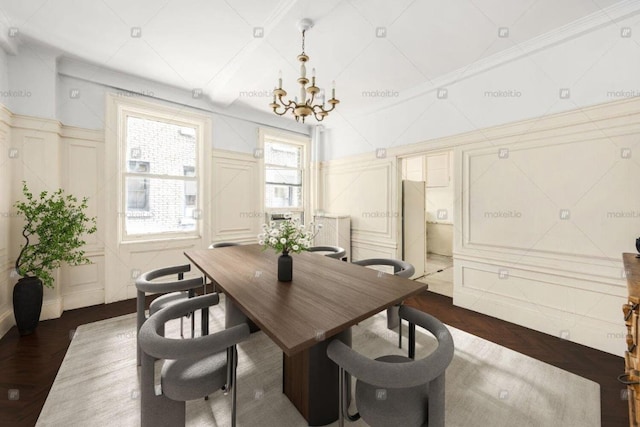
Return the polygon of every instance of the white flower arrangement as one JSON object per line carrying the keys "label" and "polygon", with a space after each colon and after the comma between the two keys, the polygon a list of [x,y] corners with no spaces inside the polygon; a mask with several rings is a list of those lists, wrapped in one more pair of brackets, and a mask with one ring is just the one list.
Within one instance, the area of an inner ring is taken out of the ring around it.
{"label": "white flower arrangement", "polygon": [[258,235],[258,243],[263,246],[263,249],[270,247],[283,254],[294,253],[299,253],[310,247],[313,239],[323,225],[311,223],[308,229],[302,224],[298,218],[291,219],[291,215],[285,215],[286,220],[282,221],[278,224],[272,220],[268,225],[266,224],[262,225],[263,232]]}

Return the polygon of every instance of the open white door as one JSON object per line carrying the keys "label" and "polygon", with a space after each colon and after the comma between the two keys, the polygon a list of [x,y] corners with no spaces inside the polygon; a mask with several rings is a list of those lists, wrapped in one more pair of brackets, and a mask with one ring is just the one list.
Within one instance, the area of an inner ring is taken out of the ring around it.
{"label": "open white door", "polygon": [[416,181],[402,180],[402,199],[403,219],[402,223],[403,231],[403,260],[410,263],[414,266],[415,270],[414,278],[423,276],[425,272],[426,237],[425,204],[425,181]]}

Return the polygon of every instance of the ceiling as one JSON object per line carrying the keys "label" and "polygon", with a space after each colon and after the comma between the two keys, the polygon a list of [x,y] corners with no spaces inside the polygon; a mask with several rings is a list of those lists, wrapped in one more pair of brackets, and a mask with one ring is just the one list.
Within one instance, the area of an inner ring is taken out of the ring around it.
{"label": "ceiling", "polygon": [[291,95],[298,92],[296,80],[299,72],[300,34],[296,25],[301,18],[311,18],[316,24],[307,34],[306,52],[310,56],[309,69],[317,68],[318,86],[327,87],[335,79],[341,112],[346,114],[451,75],[461,72],[481,60],[515,47],[622,1],[616,0],[420,0],[189,0],[54,0],[0,0],[0,18],[10,27],[18,28],[21,37],[42,42],[61,50],[66,56],[189,90],[200,88],[220,107],[238,104],[267,111],[279,69],[283,71],[283,86]]}

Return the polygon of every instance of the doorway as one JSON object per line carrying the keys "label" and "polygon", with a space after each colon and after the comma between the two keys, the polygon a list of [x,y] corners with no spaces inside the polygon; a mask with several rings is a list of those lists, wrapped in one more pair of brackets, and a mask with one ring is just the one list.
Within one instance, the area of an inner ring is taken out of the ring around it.
{"label": "doorway", "polygon": [[439,151],[412,155],[400,159],[403,181],[423,182],[424,188],[424,225],[411,222],[404,222],[402,236],[403,244],[423,234],[425,240],[424,263],[424,274],[415,279],[429,284],[429,290],[453,298],[453,248],[454,226],[453,219],[454,197],[453,172],[453,153],[449,151]]}

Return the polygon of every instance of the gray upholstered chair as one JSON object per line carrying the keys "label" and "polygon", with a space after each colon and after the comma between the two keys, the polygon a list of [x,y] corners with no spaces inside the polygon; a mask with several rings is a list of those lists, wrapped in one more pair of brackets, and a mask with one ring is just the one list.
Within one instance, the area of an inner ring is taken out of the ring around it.
{"label": "gray upholstered chair", "polygon": [[346,255],[346,250],[338,246],[328,246],[318,246],[310,247],[306,250],[309,252],[329,252],[325,256],[332,258],[340,259]]}
{"label": "gray upholstered chair", "polygon": [[[236,375],[237,355],[236,344],[246,339],[249,335],[249,328],[245,323],[204,336],[188,339],[173,339],[164,337],[164,327],[166,322],[197,310],[206,310],[219,302],[218,294],[214,293],[184,300],[171,305],[150,316],[140,329],[139,341],[142,352],[142,362],[140,379],[141,401],[141,427],[172,426],[185,426],[186,401],[199,399],[223,388],[231,394],[231,425],[235,427],[236,411]],[[161,372],[160,394],[156,394],[155,375],[155,360],[164,359]]]}
{"label": "gray upholstered chair", "polygon": [[[259,327],[241,311],[227,298],[225,301],[225,323],[226,327],[234,326],[243,323],[248,323],[251,333],[260,331]],[[236,246],[241,246],[241,243],[229,242],[218,242],[210,245],[207,249],[212,249]],[[214,282],[213,285],[214,292],[217,290]]]}
{"label": "gray upholstered chair", "polygon": [[[452,337],[448,329],[436,318],[418,310],[403,305],[400,309],[400,316],[409,321],[410,329],[409,357],[395,355],[383,356],[373,360],[362,355],[338,340],[334,340],[327,348],[328,357],[339,366],[340,383],[339,426],[344,426],[344,418],[354,421],[361,417],[369,425],[373,427],[401,426],[406,427],[418,426],[445,427],[445,372],[453,357],[454,345]],[[415,324],[433,333],[438,342],[438,347],[424,359],[415,360]],[[346,387],[350,375],[357,377],[355,399],[355,403],[359,413],[353,415],[348,414],[348,399],[351,391]]]}
{"label": "gray upholstered chair", "polygon": [[226,247],[234,246],[238,246],[240,245],[239,243],[231,242],[219,242],[217,243],[212,243],[208,248],[208,249],[212,249]]}
{"label": "gray upholstered chair", "polygon": [[[389,266],[394,268],[394,275],[406,278],[409,278],[414,275],[415,269],[413,265],[402,260],[382,258],[373,258],[371,259],[366,259],[353,262],[353,264],[364,266]],[[396,306],[387,308],[387,326],[390,330],[398,326],[399,342],[399,348],[402,348],[402,323],[398,314],[398,306]]]}
{"label": "gray upholstered chair", "polygon": [[[195,289],[204,286],[204,282],[203,278],[196,278],[184,280],[183,276],[185,272],[189,272],[191,268],[190,264],[170,267],[153,270],[143,273],[136,279],[135,283],[137,290],[137,332],[139,333],[141,327],[146,320],[145,309],[145,297],[147,293],[163,293],[165,294],[153,300],[149,307],[149,314],[150,316],[163,308],[188,298],[195,294]],[[157,282],[154,280],[167,277],[172,275],[178,275],[178,280]],[[137,365],[140,366],[140,347],[138,342],[137,351]],[[194,333],[194,319],[192,316],[192,337]],[[181,334],[182,332],[182,318],[181,320]],[[206,331],[207,327],[202,329]]]}

